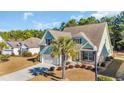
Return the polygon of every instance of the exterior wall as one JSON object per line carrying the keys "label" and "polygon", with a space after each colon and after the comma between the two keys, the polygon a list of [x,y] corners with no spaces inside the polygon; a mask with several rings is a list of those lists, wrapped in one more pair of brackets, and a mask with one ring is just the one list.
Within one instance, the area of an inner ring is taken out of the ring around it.
{"label": "exterior wall", "polygon": [[56,65],[56,66],[60,65],[60,59],[58,58],[54,58],[50,56],[52,55],[42,55],[40,59],[42,63],[46,63]]}
{"label": "exterior wall", "polygon": [[108,58],[109,55],[109,51],[108,53],[107,48],[105,44],[104,46],[101,53],[100,57],[99,62],[104,62],[107,56]]}
{"label": "exterior wall", "polygon": [[93,49],[93,48],[88,42],[83,48],[89,49]]}
{"label": "exterior wall", "polygon": [[2,54],[7,55],[7,54],[10,55],[14,52],[13,51],[12,49],[4,49],[2,52]]}
{"label": "exterior wall", "polygon": [[54,38],[48,30],[44,35],[41,41],[41,44],[44,45],[46,44],[46,39],[54,39]]}
{"label": "exterior wall", "polygon": [[[6,49],[2,51],[2,54],[7,54],[11,55],[13,52],[15,55],[19,55],[19,48],[15,48],[11,49]],[[27,50],[33,54],[38,54],[40,52],[40,48],[31,48]]]}
{"label": "exterior wall", "polygon": [[0,38],[0,42],[5,42],[1,36]]}
{"label": "exterior wall", "polygon": [[109,36],[107,25],[106,24],[105,30],[104,30],[102,38],[100,44],[97,54],[97,63],[99,59],[101,54],[104,47],[104,45],[105,45],[108,52],[108,55],[111,56],[112,55],[112,51],[111,47],[112,49],[110,41]]}
{"label": "exterior wall", "polygon": [[86,40],[82,37],[81,38],[81,44],[85,45],[84,44],[88,41]]}
{"label": "exterior wall", "polygon": [[82,46],[83,45],[88,41],[86,40],[82,37],[73,37],[73,40],[78,39],[82,40],[81,41]]}
{"label": "exterior wall", "polygon": [[13,52],[15,55],[19,55],[19,48],[13,48]]}
{"label": "exterior wall", "polygon": [[40,52],[40,48],[30,48],[27,50],[33,54],[38,54]]}

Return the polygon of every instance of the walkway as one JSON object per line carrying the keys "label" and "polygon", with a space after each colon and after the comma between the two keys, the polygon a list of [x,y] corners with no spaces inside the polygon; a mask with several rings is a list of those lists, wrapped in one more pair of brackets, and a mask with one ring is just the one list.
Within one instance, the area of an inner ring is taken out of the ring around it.
{"label": "walkway", "polygon": [[12,73],[1,76],[0,77],[0,81],[24,81],[34,78],[32,77],[36,77],[30,73],[29,74],[29,70],[34,68],[37,67],[46,67],[48,68],[54,65],[43,63],[39,63],[41,64],[38,64],[34,66],[23,69]]}

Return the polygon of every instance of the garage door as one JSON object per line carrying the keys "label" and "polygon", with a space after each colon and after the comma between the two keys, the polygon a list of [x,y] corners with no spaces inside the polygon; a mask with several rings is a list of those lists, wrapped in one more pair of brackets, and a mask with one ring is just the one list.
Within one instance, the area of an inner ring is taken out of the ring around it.
{"label": "garage door", "polygon": [[60,64],[58,63],[60,63],[58,58],[54,58],[50,56],[52,55],[42,55],[42,62],[50,64],[56,65],[56,66]]}
{"label": "garage door", "polygon": [[13,51],[12,49],[6,49],[2,51],[2,54],[6,55],[6,54],[10,55],[14,52]]}

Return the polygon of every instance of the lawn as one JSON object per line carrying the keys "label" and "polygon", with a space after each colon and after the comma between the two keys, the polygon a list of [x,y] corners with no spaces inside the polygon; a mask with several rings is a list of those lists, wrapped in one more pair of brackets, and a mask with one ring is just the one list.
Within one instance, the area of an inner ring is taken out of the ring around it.
{"label": "lawn", "polygon": [[21,57],[11,57],[10,56],[9,61],[2,63],[0,63],[0,75],[8,74],[9,73],[14,72],[18,70],[20,70],[24,68],[32,66],[38,64],[38,62],[34,63],[31,61],[26,60],[29,58]]}
{"label": "lawn", "polygon": [[108,66],[104,72],[100,73],[100,74],[112,77],[117,78],[115,77],[119,77],[124,74],[124,53],[122,52],[114,52],[114,59],[112,63]]}
{"label": "lawn", "polygon": [[124,53],[122,52],[114,52],[114,58],[116,59],[123,60],[124,62]]}
{"label": "lawn", "polygon": [[[66,72],[66,77],[67,77],[69,81],[94,81],[95,79],[95,75],[93,71],[92,73],[92,71],[80,68],[75,68],[73,69],[67,69]],[[30,80],[31,81],[57,81],[61,79],[61,71],[55,71],[55,75],[54,76],[50,76],[46,77],[41,75],[37,76]]]}
{"label": "lawn", "polygon": [[120,73],[124,72],[124,62],[123,61],[118,59],[114,59],[114,61],[110,64],[109,65],[104,72],[98,74],[101,74],[106,76],[115,77],[113,78],[117,77],[118,73],[118,72],[122,72]]}

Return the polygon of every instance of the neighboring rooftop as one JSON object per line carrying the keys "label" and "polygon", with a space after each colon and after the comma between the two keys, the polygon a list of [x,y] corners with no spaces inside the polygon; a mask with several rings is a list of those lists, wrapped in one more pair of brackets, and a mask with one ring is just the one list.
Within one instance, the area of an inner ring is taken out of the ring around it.
{"label": "neighboring rooftop", "polygon": [[18,48],[19,46],[19,42],[15,41],[8,41],[7,44],[13,48]]}
{"label": "neighboring rooftop", "polygon": [[41,39],[33,37],[29,38],[22,42],[30,48],[35,48],[39,47]]}

